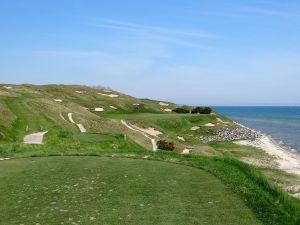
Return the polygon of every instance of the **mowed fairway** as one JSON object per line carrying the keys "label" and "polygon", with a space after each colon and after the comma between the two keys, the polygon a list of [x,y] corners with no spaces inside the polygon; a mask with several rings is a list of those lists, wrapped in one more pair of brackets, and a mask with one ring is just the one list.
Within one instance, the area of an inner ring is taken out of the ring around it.
{"label": "mowed fairway", "polygon": [[137,224],[187,225],[196,224],[222,225],[231,224],[248,225],[261,224],[243,202],[226,187],[215,177],[199,169],[165,162],[119,158],[83,157],[50,157],[46,158],[31,158],[0,161],[0,225],[34,225],[38,224],[42,225],[77,224],[89,225],[94,224],[128,224],[132,225]]}

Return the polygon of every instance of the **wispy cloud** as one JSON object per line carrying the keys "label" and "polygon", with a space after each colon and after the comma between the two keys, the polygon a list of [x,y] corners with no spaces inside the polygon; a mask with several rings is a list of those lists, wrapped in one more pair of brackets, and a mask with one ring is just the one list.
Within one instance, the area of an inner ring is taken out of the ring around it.
{"label": "wispy cloud", "polygon": [[210,48],[202,42],[205,40],[217,39],[217,36],[209,32],[200,30],[196,30],[176,29],[160,26],[146,25],[135,23],[106,19],[96,19],[92,22],[86,25],[98,28],[103,28],[113,30],[120,32],[124,32],[137,36],[139,40],[150,40],[159,43],[169,44],[188,47],[192,48],[205,49]]}
{"label": "wispy cloud", "polygon": [[31,51],[30,53],[38,55],[53,56],[59,56],[66,57],[79,58],[98,57],[102,57],[107,56],[107,54],[103,52],[97,51],[75,51],[57,50],[33,50],[35,51]]}
{"label": "wispy cloud", "polygon": [[164,34],[173,35],[177,35],[191,37],[206,38],[210,38],[215,37],[215,36],[208,32],[204,31],[193,31],[174,29],[165,27],[157,26],[144,25],[135,23],[132,23],[114,20],[102,19],[97,23],[91,23],[90,25],[92,26],[108,28],[113,29],[122,30],[140,33]]}

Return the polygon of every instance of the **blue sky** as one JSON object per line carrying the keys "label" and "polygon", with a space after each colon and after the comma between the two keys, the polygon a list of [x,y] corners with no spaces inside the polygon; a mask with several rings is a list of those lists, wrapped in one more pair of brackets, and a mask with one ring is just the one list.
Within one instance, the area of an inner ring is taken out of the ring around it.
{"label": "blue sky", "polygon": [[0,0],[0,83],[26,83],[43,84],[54,83],[102,85],[136,96],[170,100],[180,104],[207,105],[300,105],[300,28],[300,2],[295,0],[146,0],[27,0]]}

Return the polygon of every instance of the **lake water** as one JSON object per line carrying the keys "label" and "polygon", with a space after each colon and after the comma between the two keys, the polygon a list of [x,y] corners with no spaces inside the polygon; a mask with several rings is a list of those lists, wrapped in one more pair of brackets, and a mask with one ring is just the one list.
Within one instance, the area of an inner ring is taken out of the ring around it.
{"label": "lake water", "polygon": [[230,118],[231,119],[244,125],[271,136],[281,144],[292,149],[294,149],[300,154],[300,107],[213,107],[215,111]]}

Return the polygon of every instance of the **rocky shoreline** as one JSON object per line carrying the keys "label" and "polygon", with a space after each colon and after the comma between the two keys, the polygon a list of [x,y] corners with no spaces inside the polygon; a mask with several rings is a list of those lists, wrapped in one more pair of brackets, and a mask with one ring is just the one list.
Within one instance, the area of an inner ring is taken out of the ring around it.
{"label": "rocky shoreline", "polygon": [[240,124],[236,123],[236,124],[238,127],[232,129],[230,128],[222,128],[217,131],[216,135],[212,136],[199,136],[198,139],[204,143],[214,142],[219,141],[229,141],[248,140],[254,140],[262,137],[264,135],[261,133],[246,127]]}

